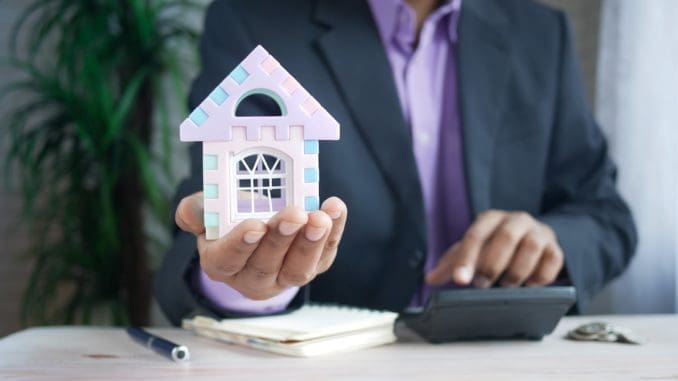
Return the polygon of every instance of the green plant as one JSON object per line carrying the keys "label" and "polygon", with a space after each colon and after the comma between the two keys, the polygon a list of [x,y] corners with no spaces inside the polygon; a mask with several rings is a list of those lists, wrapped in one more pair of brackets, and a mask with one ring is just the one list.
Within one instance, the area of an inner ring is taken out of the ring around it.
{"label": "green plant", "polygon": [[[9,148],[5,171],[21,188],[25,217],[33,237],[30,251],[35,261],[23,301],[24,322],[47,323],[90,323],[94,311],[108,310],[113,324],[148,324],[151,293],[145,217],[149,215],[165,224],[169,219],[168,199],[159,185],[170,176],[170,128],[168,118],[169,107],[185,97],[181,56],[177,47],[179,43],[196,41],[196,33],[185,21],[186,11],[202,8],[192,0],[34,0],[16,23],[11,39],[10,56],[5,62],[22,73],[22,78],[7,85],[1,95],[4,103],[12,94],[13,105],[1,128],[8,132]],[[156,154],[149,148],[156,124],[163,148]],[[167,76],[173,79],[171,91],[167,91]]]}

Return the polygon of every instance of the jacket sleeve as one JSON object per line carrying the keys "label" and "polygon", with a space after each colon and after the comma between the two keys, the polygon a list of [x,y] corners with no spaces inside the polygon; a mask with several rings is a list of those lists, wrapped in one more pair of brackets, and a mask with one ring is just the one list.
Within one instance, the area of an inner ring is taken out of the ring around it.
{"label": "jacket sleeve", "polygon": [[586,104],[580,75],[575,58],[570,30],[564,15],[560,14],[561,34],[561,53],[559,79],[559,91],[557,99],[556,112],[551,139],[551,153],[547,167],[547,177],[542,204],[544,213],[539,219],[553,228],[564,251],[567,276],[578,290],[578,310],[585,309],[592,296],[611,280],[622,273],[632,258],[637,242],[636,230],[630,210],[616,189],[616,168],[609,156],[605,139]]}
{"label": "jacket sleeve", "polygon": [[[174,225],[172,246],[166,254],[154,280],[154,294],[161,308],[172,323],[178,325],[184,317],[199,314],[220,318],[250,316],[251,314],[225,310],[221,303],[206,298],[200,290],[199,283],[199,264],[195,238],[192,234],[184,232]],[[205,24],[200,46],[201,70],[192,86],[189,98],[189,109],[196,107],[214,88],[255,46],[250,40],[244,27],[227,2],[218,0],[212,3],[207,10]],[[190,148],[190,175],[179,186],[173,204],[174,213],[179,202],[183,198],[202,189],[202,154],[200,144],[193,144]],[[308,286],[297,293],[284,312],[301,306],[308,297]]]}

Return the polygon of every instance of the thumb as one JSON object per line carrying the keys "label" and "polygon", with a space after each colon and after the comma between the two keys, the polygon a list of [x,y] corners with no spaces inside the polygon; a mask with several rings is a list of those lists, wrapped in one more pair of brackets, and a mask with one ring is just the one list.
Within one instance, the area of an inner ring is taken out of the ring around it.
{"label": "thumb", "polygon": [[182,199],[177,208],[175,215],[175,223],[183,230],[198,235],[202,234],[205,230],[203,217],[204,211],[204,207],[203,192],[197,192]]}
{"label": "thumb", "polygon": [[461,244],[457,242],[442,256],[437,264],[430,272],[426,274],[425,280],[428,285],[441,285],[451,281],[463,285],[470,283],[472,279],[474,270],[472,266],[464,265],[460,265],[460,254],[459,252]]}

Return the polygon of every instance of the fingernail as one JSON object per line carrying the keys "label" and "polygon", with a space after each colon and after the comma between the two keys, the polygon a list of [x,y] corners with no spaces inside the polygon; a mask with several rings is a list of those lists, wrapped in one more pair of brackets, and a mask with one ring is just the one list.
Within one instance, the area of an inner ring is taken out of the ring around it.
{"label": "fingernail", "polygon": [[341,211],[337,210],[332,210],[334,211],[329,211],[327,212],[331,219],[335,220],[341,217]]}
{"label": "fingernail", "polygon": [[306,227],[305,232],[305,236],[307,240],[314,242],[320,240],[324,235],[327,229],[326,227],[320,227],[310,226],[310,225]]}
{"label": "fingernail", "polygon": [[295,233],[301,228],[303,224],[294,223],[286,221],[283,221],[279,223],[278,230],[281,234],[287,236],[291,235]]}
{"label": "fingernail", "polygon": [[243,236],[243,241],[247,244],[253,244],[259,242],[263,236],[264,236],[265,232],[259,231],[247,231]]}
{"label": "fingernail", "polygon": [[455,269],[454,277],[457,282],[464,284],[469,284],[471,281],[473,277],[473,268],[467,265],[463,265],[458,267]]}
{"label": "fingernail", "polygon": [[477,275],[474,279],[473,282],[474,286],[478,288],[488,288],[490,287],[492,283],[490,279],[486,277],[481,275]]}

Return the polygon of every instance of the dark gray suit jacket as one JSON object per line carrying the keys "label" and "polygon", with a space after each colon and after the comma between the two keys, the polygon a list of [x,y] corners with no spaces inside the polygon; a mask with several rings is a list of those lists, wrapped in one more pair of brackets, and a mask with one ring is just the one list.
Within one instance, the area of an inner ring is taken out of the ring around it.
{"label": "dark gray suit jacket", "polygon": [[[426,242],[424,209],[408,124],[403,119],[389,64],[365,0],[217,0],[209,7],[201,47],[202,69],[191,90],[190,107],[197,105],[233,67],[259,43],[272,53],[341,124],[341,141],[320,143],[321,199],[336,194],[348,204],[349,219],[335,264],[328,272],[319,276],[293,304],[298,305],[302,298],[395,310],[404,309],[422,278]],[[615,167],[609,158],[605,141],[586,104],[565,15],[527,0],[464,0],[460,18],[458,49],[458,73],[467,187],[473,216],[489,208],[526,211],[553,227],[566,255],[565,275],[577,286],[581,308],[604,284],[622,272],[632,256],[637,241],[631,214],[615,188]],[[217,311],[192,290],[190,279],[196,262],[195,238],[178,231],[174,243],[155,279],[156,297],[172,322],[198,309]],[[201,148],[195,144],[191,150],[192,168],[190,178],[181,184],[176,200],[201,189]]]}

